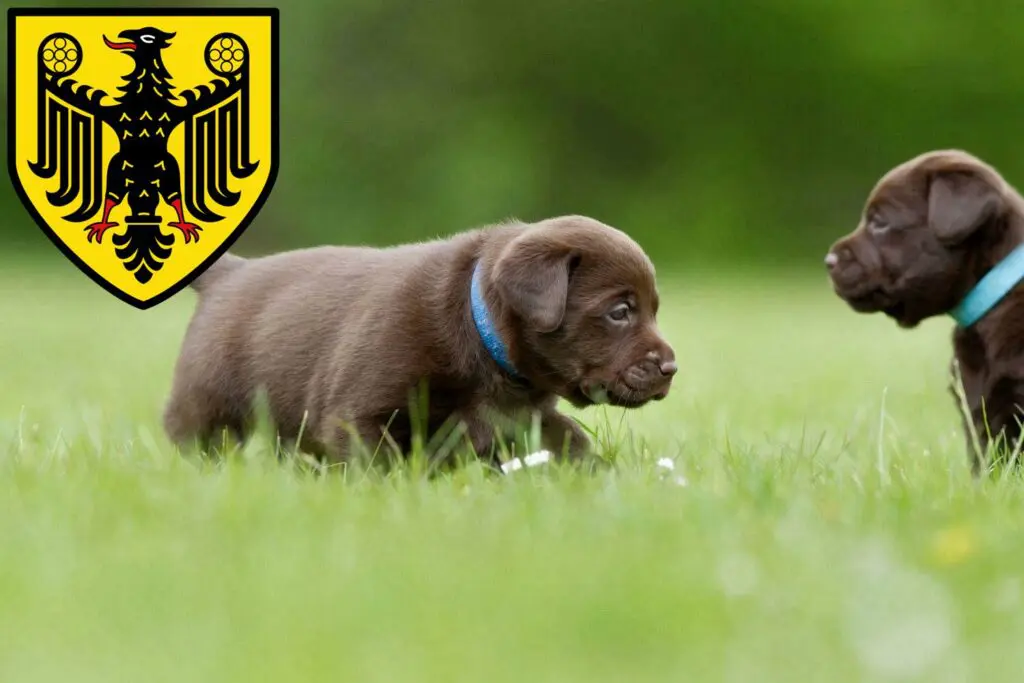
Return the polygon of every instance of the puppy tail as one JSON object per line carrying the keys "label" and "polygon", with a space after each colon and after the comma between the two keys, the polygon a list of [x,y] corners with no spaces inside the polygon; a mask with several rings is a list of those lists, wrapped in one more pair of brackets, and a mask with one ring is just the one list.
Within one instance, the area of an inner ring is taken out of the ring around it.
{"label": "puppy tail", "polygon": [[244,265],[246,261],[245,258],[229,253],[225,253],[199,276],[191,282],[189,286],[194,290],[201,293],[208,290],[215,283]]}

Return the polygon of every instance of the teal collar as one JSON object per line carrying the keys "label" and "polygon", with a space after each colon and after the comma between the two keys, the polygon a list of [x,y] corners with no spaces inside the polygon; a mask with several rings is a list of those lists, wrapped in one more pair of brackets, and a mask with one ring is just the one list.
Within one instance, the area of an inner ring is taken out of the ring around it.
{"label": "teal collar", "polygon": [[1017,247],[986,274],[953,310],[949,313],[961,327],[968,328],[981,319],[1005,297],[1024,277],[1024,244]]}

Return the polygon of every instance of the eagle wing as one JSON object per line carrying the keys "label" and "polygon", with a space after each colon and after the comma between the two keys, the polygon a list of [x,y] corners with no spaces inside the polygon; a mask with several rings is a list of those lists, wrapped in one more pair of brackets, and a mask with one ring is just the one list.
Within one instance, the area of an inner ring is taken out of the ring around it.
{"label": "eagle wing", "polygon": [[[78,207],[63,217],[70,221],[83,221],[95,214],[102,207],[103,173],[102,126],[116,106],[103,106],[100,101],[106,96],[105,92],[79,83],[66,75],[73,72],[81,62],[80,46],[77,52],[77,64],[44,59],[44,52],[52,53],[52,42],[56,39],[52,36],[41,43],[38,56],[37,115],[37,146],[36,161],[29,161],[29,168],[38,178],[49,179],[59,175],[59,188],[46,193],[49,203],[58,207],[68,206],[78,199]],[[65,39],[78,43],[69,35]],[[49,44],[51,49],[43,50]]]}
{"label": "eagle wing", "polygon": [[[224,207],[235,206],[242,195],[229,189],[229,178],[240,179],[248,178],[258,169],[259,162],[250,160],[250,82],[247,46],[241,38],[232,34],[221,34],[210,40],[206,55],[207,67],[221,79],[181,94],[186,101],[184,127],[185,149],[183,193],[186,208],[194,217],[207,222],[221,221],[224,217],[210,208],[209,199]],[[235,55],[234,59],[214,59],[211,55]],[[227,49],[217,48],[226,41],[233,41]]]}

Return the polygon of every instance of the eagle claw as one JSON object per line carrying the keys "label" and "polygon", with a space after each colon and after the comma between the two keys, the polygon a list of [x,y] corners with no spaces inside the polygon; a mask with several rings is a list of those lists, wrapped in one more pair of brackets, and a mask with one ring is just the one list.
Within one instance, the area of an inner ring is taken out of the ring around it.
{"label": "eagle claw", "polygon": [[202,229],[201,227],[193,223],[176,221],[169,223],[169,226],[178,229],[182,232],[185,244],[189,244],[194,239],[195,243],[199,241],[199,233]]}
{"label": "eagle claw", "polygon": [[87,241],[91,243],[94,237],[97,244],[101,244],[103,233],[107,230],[118,225],[116,222],[103,221],[91,224],[84,229],[88,231]]}

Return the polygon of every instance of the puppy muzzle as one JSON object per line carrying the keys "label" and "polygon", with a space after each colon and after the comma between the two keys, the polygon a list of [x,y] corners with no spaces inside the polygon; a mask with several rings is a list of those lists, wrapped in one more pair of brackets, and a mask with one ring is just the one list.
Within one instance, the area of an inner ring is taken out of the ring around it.
{"label": "puppy muzzle", "polygon": [[662,361],[648,357],[641,361],[629,366],[610,381],[594,380],[581,383],[581,391],[591,402],[629,408],[639,407],[653,400],[660,401],[667,397],[671,386],[672,380],[679,367],[674,360]]}
{"label": "puppy muzzle", "polygon": [[841,298],[855,311],[861,313],[873,313],[882,312],[902,325],[908,324],[906,304],[883,282],[881,262],[873,248],[869,246],[856,249],[851,238],[836,243],[825,257],[825,263],[835,293]]}
{"label": "puppy muzzle", "polygon": [[857,248],[856,238],[850,237],[836,243],[827,254],[824,260],[834,291],[854,309],[863,312],[882,310],[889,303],[879,280],[879,259],[866,252],[873,251],[868,247]]}

